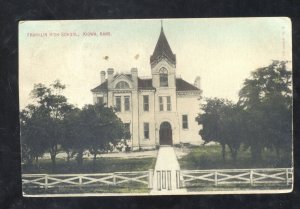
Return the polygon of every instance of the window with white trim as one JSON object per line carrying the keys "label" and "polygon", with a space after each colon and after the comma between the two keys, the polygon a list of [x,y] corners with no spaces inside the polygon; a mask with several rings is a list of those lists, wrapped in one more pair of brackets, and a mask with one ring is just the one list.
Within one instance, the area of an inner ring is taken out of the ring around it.
{"label": "window with white trim", "polygon": [[144,111],[149,111],[149,96],[147,95],[143,95],[143,107]]}
{"label": "window with white trim", "polygon": [[163,67],[164,68],[161,68],[159,72],[160,78],[160,87],[168,87],[168,73],[167,69]]}
{"label": "window with white trim", "polygon": [[188,115],[182,115],[182,128],[184,129],[188,129]]}
{"label": "window with white trim", "polygon": [[167,98],[167,111],[171,111],[171,97],[169,96],[165,97]]}
{"label": "window with white trim", "polygon": [[117,112],[121,112],[121,96],[116,96],[115,99],[115,109]]}
{"label": "window with white trim", "polygon": [[103,104],[104,102],[104,98],[101,96],[97,96],[96,99],[96,103],[99,104]]}
{"label": "window with white trim", "polygon": [[129,84],[128,83],[124,81],[121,81],[117,83],[115,87],[117,89],[126,89],[130,88]]}
{"label": "window with white trim", "polygon": [[171,109],[171,96],[159,96],[159,111],[171,111],[172,107]]}
{"label": "window with white trim", "polygon": [[149,123],[144,123],[144,139],[149,139]]}
{"label": "window with white trim", "polygon": [[161,95],[159,98],[159,109],[160,111],[164,111],[163,98]]}
{"label": "window with white trim", "polygon": [[128,96],[124,96],[124,110],[126,111],[130,111],[130,97]]}

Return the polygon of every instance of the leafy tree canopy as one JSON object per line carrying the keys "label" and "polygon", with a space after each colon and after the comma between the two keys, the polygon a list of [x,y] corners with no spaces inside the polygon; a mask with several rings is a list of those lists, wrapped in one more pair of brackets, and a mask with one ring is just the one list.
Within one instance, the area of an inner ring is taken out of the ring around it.
{"label": "leafy tree canopy", "polygon": [[66,97],[62,95],[62,90],[64,90],[65,86],[61,84],[59,79],[52,84],[48,87],[42,84],[38,84],[34,85],[34,88],[31,93],[32,98],[34,99],[36,103],[28,105],[21,113],[21,129],[22,139],[24,143],[28,145],[31,149],[31,153],[35,150],[37,150],[33,152],[39,152],[39,155],[34,154],[36,157],[41,155],[45,149],[50,153],[53,166],[53,170],[55,166],[55,160],[58,150],[58,145],[61,143],[63,130],[62,122],[66,114],[73,109],[73,106],[68,103]]}
{"label": "leafy tree canopy", "polygon": [[245,149],[250,148],[253,160],[259,160],[261,157],[261,152],[266,148],[271,149],[275,149],[279,158],[280,151],[284,151],[291,154],[292,140],[292,104],[291,71],[287,70],[287,61],[274,61],[268,66],[260,68],[252,72],[250,78],[246,78],[239,93],[239,100],[236,105],[227,100],[215,98],[213,99],[207,99],[202,108],[204,112],[197,117],[198,123],[202,125],[203,129],[199,133],[206,143],[213,141],[220,143],[223,148],[223,157],[225,158],[224,154],[225,146],[229,146],[233,158],[237,156],[237,151],[243,142]]}
{"label": "leafy tree canopy", "polygon": [[238,149],[239,149],[242,140],[241,139],[243,136],[239,127],[243,121],[242,117],[242,113],[239,107],[231,102],[223,99],[214,98],[212,99],[207,99],[206,102],[202,107],[204,114],[200,114],[197,118],[198,124],[202,124],[202,129],[199,133],[204,141],[208,143],[212,141],[220,143],[222,146],[223,159],[225,160],[225,147],[227,144],[230,149],[233,159],[236,159]]}

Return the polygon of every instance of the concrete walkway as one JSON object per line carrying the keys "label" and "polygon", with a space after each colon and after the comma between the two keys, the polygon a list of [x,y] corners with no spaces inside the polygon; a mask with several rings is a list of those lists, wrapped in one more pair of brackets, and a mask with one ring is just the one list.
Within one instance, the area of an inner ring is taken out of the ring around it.
{"label": "concrete walkway", "polygon": [[165,195],[174,194],[183,194],[187,193],[186,189],[179,189],[177,188],[176,177],[176,171],[181,169],[180,168],[180,167],[174,150],[172,146],[161,146],[159,149],[155,166],[153,178],[153,188],[150,193],[152,195],[158,195],[167,194]]}

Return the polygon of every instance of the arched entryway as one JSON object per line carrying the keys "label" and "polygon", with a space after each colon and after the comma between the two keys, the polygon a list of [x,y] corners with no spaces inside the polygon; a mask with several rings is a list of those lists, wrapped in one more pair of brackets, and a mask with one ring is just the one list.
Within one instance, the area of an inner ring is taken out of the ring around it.
{"label": "arched entryway", "polygon": [[171,145],[173,144],[172,139],[172,131],[171,124],[168,122],[163,122],[162,124],[161,122],[159,133],[159,139],[160,145]]}

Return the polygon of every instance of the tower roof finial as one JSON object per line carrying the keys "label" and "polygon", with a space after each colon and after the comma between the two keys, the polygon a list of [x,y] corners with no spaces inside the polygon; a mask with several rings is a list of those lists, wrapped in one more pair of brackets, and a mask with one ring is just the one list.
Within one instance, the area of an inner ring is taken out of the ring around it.
{"label": "tower roof finial", "polygon": [[163,30],[163,20],[161,18],[161,30]]}
{"label": "tower roof finial", "polygon": [[156,61],[162,59],[162,58],[166,58],[171,64],[176,65],[176,57],[173,53],[171,49],[164,33],[163,26],[163,21],[161,18],[161,29],[159,37],[157,42],[152,56],[150,57],[150,61],[151,65],[156,63]]}

